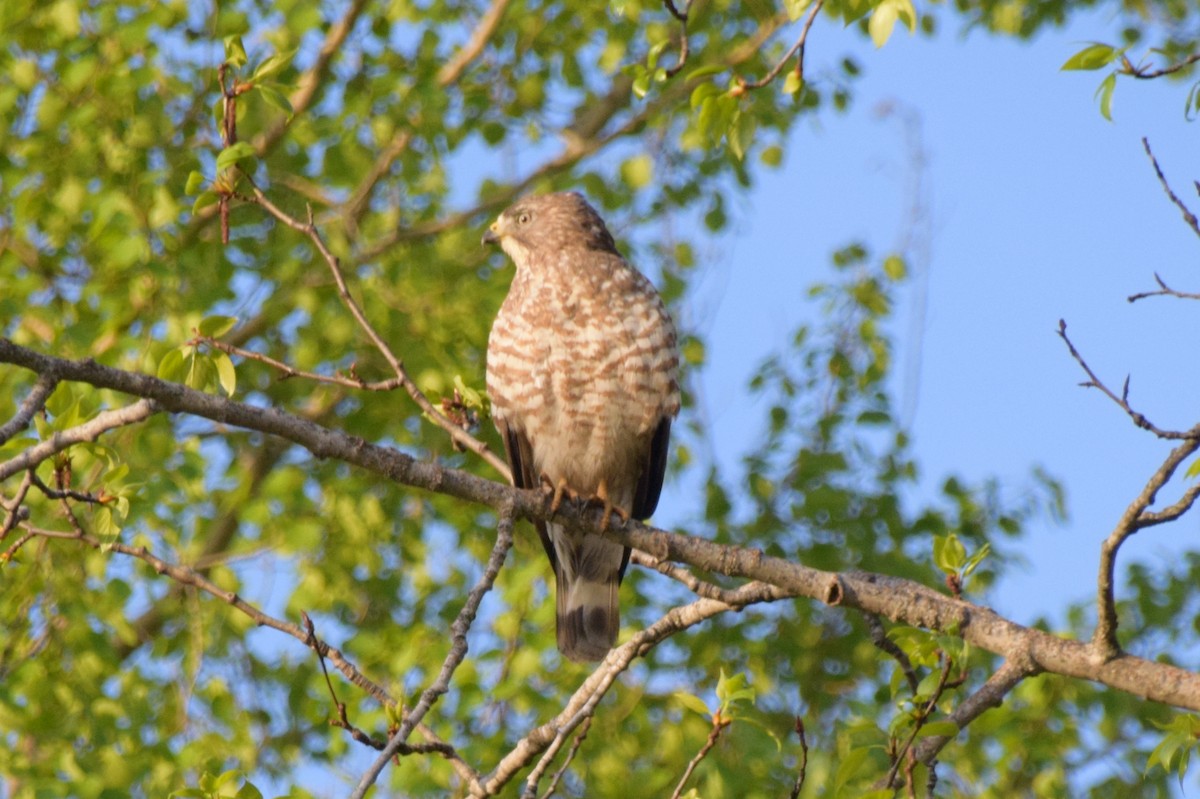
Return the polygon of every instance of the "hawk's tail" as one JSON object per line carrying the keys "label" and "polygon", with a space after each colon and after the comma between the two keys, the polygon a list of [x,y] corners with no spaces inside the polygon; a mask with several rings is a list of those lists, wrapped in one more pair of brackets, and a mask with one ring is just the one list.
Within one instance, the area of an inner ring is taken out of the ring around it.
{"label": "hawk's tail", "polygon": [[603,659],[616,642],[620,624],[618,601],[618,591],[629,551],[620,545],[596,535],[570,535],[557,524],[547,524],[548,536],[555,550],[557,633],[558,649],[569,659],[575,661],[595,661]]}
{"label": "hawk's tail", "polygon": [[607,582],[594,581],[580,576],[570,577],[560,569],[557,573],[557,643],[559,649],[568,659],[579,662],[602,660],[615,643],[620,626],[618,598],[619,576],[614,572]]}

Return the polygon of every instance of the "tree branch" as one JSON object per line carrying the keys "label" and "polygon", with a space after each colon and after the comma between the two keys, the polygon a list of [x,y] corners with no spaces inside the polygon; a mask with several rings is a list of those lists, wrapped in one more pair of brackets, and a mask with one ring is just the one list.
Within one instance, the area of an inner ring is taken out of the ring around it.
{"label": "tree branch", "polygon": [[1200,53],[1194,53],[1179,61],[1162,68],[1151,70],[1147,67],[1134,66],[1128,58],[1122,56],[1122,67],[1118,72],[1139,79],[1154,79],[1166,76],[1183,70],[1200,60]]}
{"label": "tree branch", "polygon": [[1183,292],[1170,288],[1160,276],[1158,273],[1154,273],[1155,280],[1159,287],[1159,290],[1136,293],[1127,297],[1128,302],[1132,303],[1145,298],[1156,296],[1169,296],[1181,299],[1185,299],[1200,300],[1200,293]]}
{"label": "tree branch", "polygon": [[[1200,674],[1122,653],[1109,660],[1098,659],[1090,643],[1064,639],[1005,619],[989,609],[946,596],[923,585],[904,579],[861,572],[830,573],[762,554],[761,550],[719,544],[695,537],[654,529],[636,522],[614,522],[606,532],[599,529],[600,510],[564,502],[553,519],[573,528],[592,531],[645,552],[657,559],[686,563],[703,570],[767,583],[754,589],[772,597],[770,585],[794,595],[865,611],[914,626],[944,632],[953,630],[971,645],[1009,658],[1026,657],[1040,670],[1098,682],[1121,691],[1178,707],[1200,711]],[[520,490],[435,463],[421,462],[394,449],[375,445],[276,409],[252,406],[146,376],[103,366],[89,360],[73,361],[42,355],[0,337],[0,363],[11,363],[37,372],[52,370],[63,380],[71,380],[155,400],[165,412],[182,412],[284,438],[322,458],[336,458],[401,484],[421,488],[498,509],[512,501],[515,516],[544,521],[551,517],[542,491]]]}
{"label": "tree branch", "polygon": [[4,480],[18,473],[28,470],[57,453],[79,443],[95,441],[102,434],[114,429],[142,422],[160,409],[152,401],[144,399],[122,408],[101,412],[89,421],[63,431],[56,431],[50,438],[30,447],[14,458],[0,464],[0,480]]}
{"label": "tree branch", "polygon": [[351,799],[361,799],[378,778],[390,759],[402,750],[415,725],[419,723],[439,698],[447,692],[454,672],[466,656],[468,649],[466,636],[475,618],[482,599],[491,589],[513,541],[514,509],[511,502],[501,508],[497,528],[497,538],[484,573],[472,589],[451,628],[453,636],[451,650],[445,659],[435,682],[423,692],[416,706],[406,713],[399,728],[364,775],[351,795]]}
{"label": "tree branch", "polygon": [[[960,730],[964,729],[986,710],[1000,706],[1007,695],[1023,680],[1038,673],[1039,669],[1030,661],[1018,657],[1007,659],[985,682],[980,688],[960,702],[949,715],[949,719],[957,724]],[[921,740],[915,750],[915,759],[931,767],[943,747],[952,740],[952,736],[929,736]]]}
{"label": "tree branch", "polygon": [[385,358],[403,387],[424,413],[451,436],[452,440],[464,448],[473,452],[484,460],[506,479],[511,479],[511,473],[506,463],[487,448],[486,444],[473,436],[437,409],[411,378],[400,360],[370,323],[350,292],[341,269],[339,260],[328,248],[312,219],[311,210],[307,222],[301,222],[278,207],[250,180],[254,202],[285,225],[303,234],[309,239],[325,261],[334,279],[343,303],[374,346]]}
{"label": "tree branch", "polygon": [[494,33],[510,0],[493,0],[492,4],[480,20],[466,44],[438,71],[436,79],[439,86],[445,88],[456,82],[470,63],[476,58]]}
{"label": "tree branch", "polygon": [[1149,479],[1143,489],[1123,513],[1114,529],[1101,545],[1098,585],[1098,622],[1092,640],[1099,656],[1108,659],[1121,652],[1116,636],[1118,622],[1114,594],[1115,566],[1118,550],[1127,539],[1141,529],[1175,519],[1191,507],[1200,491],[1200,485],[1193,485],[1177,503],[1158,513],[1150,513],[1146,510],[1154,503],[1158,492],[1171,478],[1176,470],[1187,458],[1200,449],[1200,437],[1184,442],[1172,450],[1164,462]]}
{"label": "tree branch", "polygon": [[44,407],[45,403],[54,390],[57,384],[56,378],[50,373],[43,373],[38,375],[34,385],[24,399],[12,419],[0,427],[0,446],[5,443],[16,434],[27,427],[31,422],[34,415]]}
{"label": "tree branch", "polygon": [[[187,567],[173,564],[154,555],[144,546],[135,547],[119,542],[103,542],[81,531],[64,532],[43,529],[22,523],[21,527],[34,536],[50,539],[72,540],[96,550],[106,550],[129,556],[147,563],[156,573],[165,575],[179,584],[197,589],[219,599],[250,618],[260,627],[268,627],[291,636],[329,661],[352,683],[382,704],[396,707],[396,702],[384,688],[366,677],[343,653],[300,626],[271,616],[243,599],[234,591],[224,590],[197,572]],[[408,747],[409,752],[436,752],[449,761],[460,776],[469,784],[475,783],[478,776],[450,745],[443,741],[427,726],[419,724],[416,729],[432,746]]]}

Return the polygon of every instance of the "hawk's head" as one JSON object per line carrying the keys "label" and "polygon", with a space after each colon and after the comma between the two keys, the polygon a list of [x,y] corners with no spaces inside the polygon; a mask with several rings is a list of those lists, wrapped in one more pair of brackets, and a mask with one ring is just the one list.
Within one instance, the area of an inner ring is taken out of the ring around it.
{"label": "hawk's head", "polygon": [[564,192],[526,197],[519,200],[501,214],[489,227],[482,239],[483,244],[498,244],[519,265],[526,263],[531,256],[569,249],[591,249],[617,254],[614,240],[597,212],[577,192]]}

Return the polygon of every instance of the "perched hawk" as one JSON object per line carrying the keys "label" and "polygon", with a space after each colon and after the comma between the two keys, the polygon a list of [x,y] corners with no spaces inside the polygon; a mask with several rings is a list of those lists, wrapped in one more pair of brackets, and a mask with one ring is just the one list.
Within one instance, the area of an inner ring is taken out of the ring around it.
{"label": "perched hawk", "polygon": [[[680,408],[677,343],[674,325],[652,284],[622,257],[598,213],[577,192],[525,197],[500,215],[484,235],[483,243],[498,243],[516,264],[516,274],[490,334],[487,357],[487,388],[517,488],[552,487],[555,510],[564,494],[603,502],[605,526],[612,513],[641,520],[650,516],[658,503],[666,465],[671,421]],[[556,573],[557,643],[564,656],[577,661],[600,660],[612,648],[619,629],[618,590],[631,550],[596,535],[572,533],[555,523],[537,523],[538,533]]]}

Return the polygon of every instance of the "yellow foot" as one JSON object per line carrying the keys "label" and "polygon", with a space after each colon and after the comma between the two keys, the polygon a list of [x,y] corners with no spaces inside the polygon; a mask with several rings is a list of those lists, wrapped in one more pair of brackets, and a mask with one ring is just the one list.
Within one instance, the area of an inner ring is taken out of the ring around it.
{"label": "yellow foot", "polygon": [[603,508],[603,513],[600,526],[601,530],[607,530],[611,521],[611,517],[614,512],[621,518],[623,522],[628,522],[630,518],[629,512],[622,508],[613,504],[608,495],[607,482],[601,479],[595,495],[592,499],[601,501]]}
{"label": "yellow foot", "polygon": [[569,487],[565,478],[561,478],[557,481],[552,481],[549,476],[543,473],[540,477],[544,490],[551,496],[550,513],[552,514],[557,512],[562,502],[564,495],[572,499],[577,499],[579,494]]}

